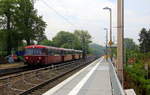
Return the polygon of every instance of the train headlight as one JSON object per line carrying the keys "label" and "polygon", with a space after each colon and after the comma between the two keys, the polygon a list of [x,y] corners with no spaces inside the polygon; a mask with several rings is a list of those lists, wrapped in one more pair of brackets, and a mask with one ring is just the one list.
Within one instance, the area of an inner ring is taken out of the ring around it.
{"label": "train headlight", "polygon": [[38,57],[39,60],[43,59],[41,58],[43,57]]}
{"label": "train headlight", "polygon": [[24,58],[27,60],[30,58],[26,57]]}

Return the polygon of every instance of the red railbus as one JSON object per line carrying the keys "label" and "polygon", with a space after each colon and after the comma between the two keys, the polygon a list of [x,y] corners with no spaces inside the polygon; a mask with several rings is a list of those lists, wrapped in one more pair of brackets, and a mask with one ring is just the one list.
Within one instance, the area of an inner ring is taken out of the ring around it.
{"label": "red railbus", "polygon": [[82,58],[82,51],[78,50],[71,49],[59,48],[49,46],[39,45],[29,45],[31,46],[26,46],[25,49],[25,53],[24,58],[27,64],[32,65],[42,65],[51,64],[63,62],[68,61],[74,60]]}

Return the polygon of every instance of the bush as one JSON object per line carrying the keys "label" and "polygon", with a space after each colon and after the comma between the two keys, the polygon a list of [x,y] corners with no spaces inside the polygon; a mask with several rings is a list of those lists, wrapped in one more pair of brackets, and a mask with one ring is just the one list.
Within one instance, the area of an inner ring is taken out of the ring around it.
{"label": "bush", "polygon": [[[126,79],[132,79],[130,80],[126,80],[129,82],[133,81],[131,82],[134,83],[134,87],[132,84],[132,88],[133,86],[136,92],[137,91],[136,93],[139,93],[139,95],[150,95],[150,79],[148,79],[148,75],[146,70],[145,69],[144,64],[149,64],[150,67],[150,58],[149,60],[150,56],[150,53],[145,54],[139,53],[135,53],[137,54],[133,54],[136,56],[128,56],[128,58],[130,58],[134,57],[138,60],[133,64],[131,64],[125,65],[124,69],[126,73],[127,71],[128,76],[124,76],[127,77],[131,77]],[[130,86],[130,83],[129,84]]]}

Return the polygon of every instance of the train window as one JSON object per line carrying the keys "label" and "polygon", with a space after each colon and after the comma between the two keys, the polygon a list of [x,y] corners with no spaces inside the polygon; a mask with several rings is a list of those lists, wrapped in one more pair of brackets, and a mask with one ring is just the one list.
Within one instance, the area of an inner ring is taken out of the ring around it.
{"label": "train window", "polygon": [[34,49],[33,51],[35,56],[36,55],[41,55],[45,52],[42,50],[41,52],[41,49]]}
{"label": "train window", "polygon": [[55,55],[58,55],[59,51],[57,50],[55,50]]}
{"label": "train window", "polygon": [[49,49],[48,51],[49,53],[47,54],[51,55],[54,55],[55,54],[55,50],[53,49]]}
{"label": "train window", "polygon": [[27,48],[25,51],[25,55],[46,55],[47,53],[46,54],[46,49],[38,48]]}
{"label": "train window", "polygon": [[69,50],[69,54],[72,54],[71,50],[70,52]]}
{"label": "train window", "polygon": [[60,55],[64,55],[64,51],[62,49],[60,52]]}
{"label": "train window", "polygon": [[69,54],[69,52],[67,51],[65,51],[65,54]]}
{"label": "train window", "polygon": [[69,50],[70,54],[74,54],[72,53],[74,52],[70,51]]}
{"label": "train window", "polygon": [[56,52],[53,48],[52,50],[52,54],[55,55]]}
{"label": "train window", "polygon": [[60,51],[55,49],[49,49],[48,52],[49,55],[59,55],[60,53]]}
{"label": "train window", "polygon": [[33,55],[34,51],[33,53],[33,49],[26,49],[25,51],[25,55]]}
{"label": "train window", "polygon": [[58,54],[60,55],[61,54],[61,50],[58,50]]}
{"label": "train window", "polygon": [[[41,54],[42,55],[48,55],[48,49],[43,48]],[[39,51],[40,51],[40,50],[39,49]],[[40,54],[40,53],[39,52],[39,54]]]}
{"label": "train window", "polygon": [[63,54],[64,55],[68,54],[67,53],[64,49]]}
{"label": "train window", "polygon": [[71,54],[71,51],[69,51],[68,54]]}
{"label": "train window", "polygon": [[52,53],[50,49],[48,49],[48,55],[52,55]]}
{"label": "train window", "polygon": [[61,53],[61,51],[59,50],[55,50],[55,55],[60,55]]}

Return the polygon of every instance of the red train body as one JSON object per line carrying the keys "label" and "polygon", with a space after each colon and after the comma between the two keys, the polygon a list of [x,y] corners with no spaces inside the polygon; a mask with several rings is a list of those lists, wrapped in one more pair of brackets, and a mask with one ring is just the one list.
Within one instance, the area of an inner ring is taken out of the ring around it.
{"label": "red train body", "polygon": [[24,58],[27,64],[32,65],[45,65],[57,63],[69,61],[82,58],[82,51],[71,49],[59,48],[47,46],[39,45],[29,45],[31,46],[26,46],[25,49],[25,53]]}

